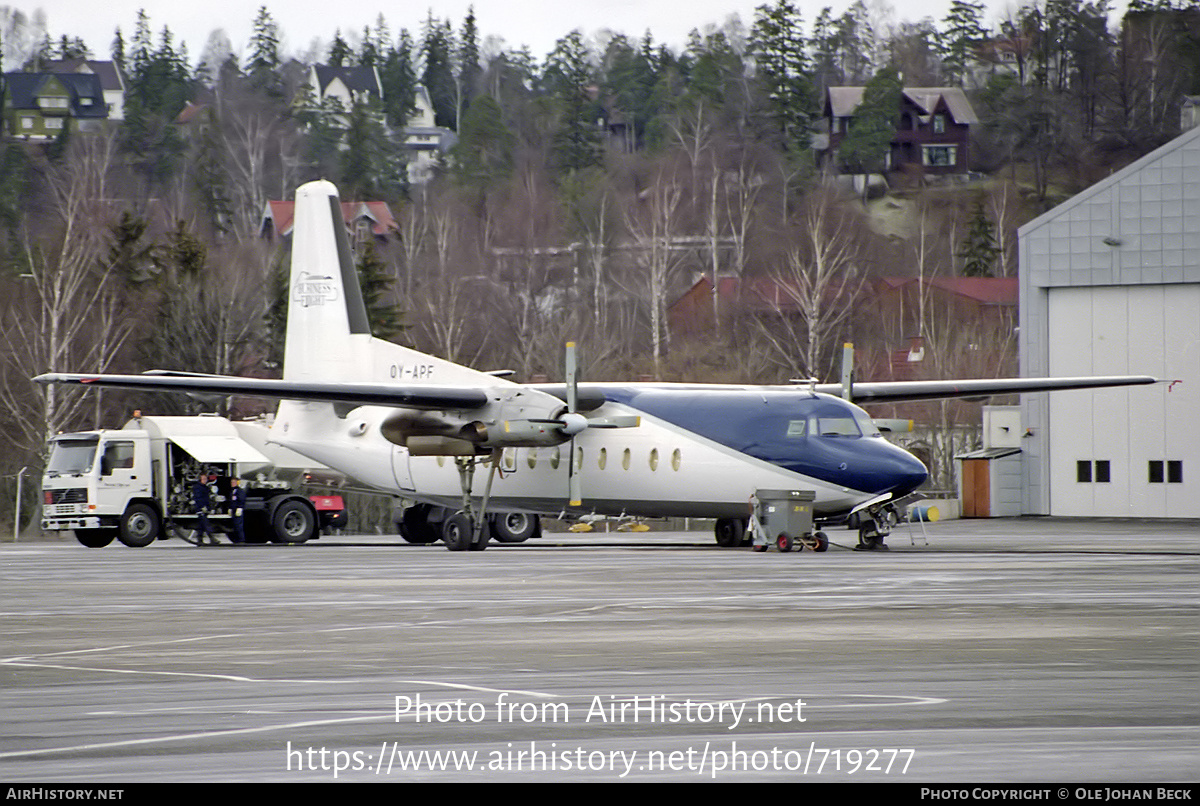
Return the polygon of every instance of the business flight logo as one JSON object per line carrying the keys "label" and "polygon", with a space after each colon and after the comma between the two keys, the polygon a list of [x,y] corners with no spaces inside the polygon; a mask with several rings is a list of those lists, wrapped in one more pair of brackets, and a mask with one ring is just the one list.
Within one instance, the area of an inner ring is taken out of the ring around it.
{"label": "business flight logo", "polygon": [[327,302],[337,301],[338,295],[338,288],[331,276],[310,274],[306,272],[301,272],[297,279],[293,291],[292,299],[304,308],[323,305]]}

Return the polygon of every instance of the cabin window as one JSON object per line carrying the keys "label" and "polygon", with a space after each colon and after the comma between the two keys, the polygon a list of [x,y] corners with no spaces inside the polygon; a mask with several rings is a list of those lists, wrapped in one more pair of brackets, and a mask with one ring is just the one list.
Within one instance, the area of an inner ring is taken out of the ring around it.
{"label": "cabin window", "polygon": [[624,470],[629,470],[631,465],[631,450],[628,448],[626,448],[623,453],[622,462],[622,466]]}
{"label": "cabin window", "polygon": [[607,448],[601,448],[598,455],[598,465],[599,469],[604,470],[606,466],[607,454]]}
{"label": "cabin window", "polygon": [[503,450],[502,457],[503,470],[507,471],[515,471],[516,465],[516,453],[515,449]]}
{"label": "cabin window", "polygon": [[671,463],[673,470],[678,471],[681,465],[681,452],[678,448],[673,451]]}
{"label": "cabin window", "polygon": [[582,446],[576,450],[574,457],[574,470],[577,472],[582,469],[584,461],[584,452]]}
{"label": "cabin window", "polygon": [[537,462],[537,449],[533,448],[528,450],[527,460],[528,466],[531,470],[536,468]]}
{"label": "cabin window", "polygon": [[655,448],[650,451],[649,458],[649,466],[652,471],[657,469],[659,461],[659,454],[657,448]]}
{"label": "cabin window", "polygon": [[550,465],[552,469],[558,469],[560,464],[560,450],[556,446],[550,456]]}

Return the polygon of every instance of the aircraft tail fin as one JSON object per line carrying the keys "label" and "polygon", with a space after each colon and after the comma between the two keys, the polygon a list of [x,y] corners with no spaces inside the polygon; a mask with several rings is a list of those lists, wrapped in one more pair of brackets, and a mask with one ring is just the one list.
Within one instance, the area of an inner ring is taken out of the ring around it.
{"label": "aircraft tail fin", "polygon": [[373,338],[336,186],[325,180],[302,184],[296,191],[291,268],[283,374],[285,380],[331,382],[394,382],[402,384],[479,385],[496,386],[507,381],[384,340]]}
{"label": "aircraft tail fin", "polygon": [[296,192],[283,378],[290,380],[342,380],[351,335],[369,335],[369,325],[335,185],[320,180],[302,185]]}

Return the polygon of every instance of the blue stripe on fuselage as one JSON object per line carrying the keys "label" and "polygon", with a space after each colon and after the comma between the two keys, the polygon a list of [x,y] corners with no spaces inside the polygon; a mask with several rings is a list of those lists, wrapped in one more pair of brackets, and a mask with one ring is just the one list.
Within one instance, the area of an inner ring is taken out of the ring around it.
{"label": "blue stripe on fuselage", "polygon": [[865,493],[876,494],[892,491],[903,495],[923,483],[928,474],[923,464],[912,455],[879,436],[824,436],[814,433],[814,424],[824,418],[851,418],[861,425],[869,416],[856,406],[834,397],[797,390],[700,390],[683,388],[600,386],[606,398],[675,425],[737,451],[797,473]]}

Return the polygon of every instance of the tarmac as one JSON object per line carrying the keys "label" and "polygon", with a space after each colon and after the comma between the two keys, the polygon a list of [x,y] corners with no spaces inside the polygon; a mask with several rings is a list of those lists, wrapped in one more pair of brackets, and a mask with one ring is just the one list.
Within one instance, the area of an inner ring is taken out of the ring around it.
{"label": "tarmac", "polygon": [[937,522],[894,531],[888,552],[854,552],[854,533],[833,530],[828,553],[719,549],[709,532],[548,534],[540,540],[461,553],[406,544],[394,535],[327,536],[302,546],[195,547],[172,539],[144,549],[91,549],[63,540],[0,544],[0,709],[0,781],[62,784],[217,781],[834,781],[1063,783],[1194,782],[1200,777],[1200,522],[1029,518]]}

